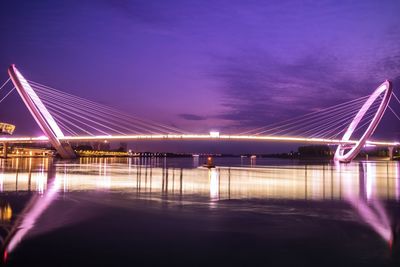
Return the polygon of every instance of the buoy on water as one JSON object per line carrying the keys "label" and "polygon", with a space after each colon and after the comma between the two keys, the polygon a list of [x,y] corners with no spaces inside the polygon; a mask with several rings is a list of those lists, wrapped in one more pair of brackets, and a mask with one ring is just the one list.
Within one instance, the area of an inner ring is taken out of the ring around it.
{"label": "buoy on water", "polygon": [[208,158],[207,156],[207,160],[206,163],[202,166],[209,168],[215,168],[215,165],[213,163],[213,159],[210,155]]}

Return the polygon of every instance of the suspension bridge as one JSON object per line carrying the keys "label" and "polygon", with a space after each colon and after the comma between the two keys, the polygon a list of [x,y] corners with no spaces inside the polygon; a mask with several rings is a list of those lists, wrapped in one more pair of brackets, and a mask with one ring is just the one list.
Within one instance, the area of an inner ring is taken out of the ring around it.
{"label": "suspension bridge", "polygon": [[7,90],[8,86],[12,85],[11,89],[0,99],[0,103],[16,90],[29,111],[45,135],[38,137],[1,137],[0,141],[3,145],[3,152],[8,144],[49,142],[57,151],[62,158],[75,158],[75,153],[71,146],[71,142],[124,140],[128,141],[143,140],[217,140],[234,141],[243,140],[252,141],[289,142],[337,145],[335,160],[342,162],[349,162],[354,159],[364,146],[383,146],[391,148],[400,145],[400,142],[376,141],[369,140],[388,108],[399,121],[400,117],[389,104],[392,97],[400,105],[400,100],[393,91],[391,81],[384,81],[372,94],[275,123],[243,132],[232,134],[221,134],[217,132],[211,132],[207,134],[192,133],[167,125],[140,118],[119,110],[63,91],[35,81],[27,80],[15,66],[11,65],[8,70],[9,78],[1,85],[0,90]]}

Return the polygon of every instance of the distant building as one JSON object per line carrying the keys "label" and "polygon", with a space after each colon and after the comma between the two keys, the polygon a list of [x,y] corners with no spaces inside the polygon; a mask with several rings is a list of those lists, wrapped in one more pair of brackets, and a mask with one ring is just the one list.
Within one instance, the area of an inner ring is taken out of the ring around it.
{"label": "distant building", "polygon": [[16,126],[11,124],[5,123],[0,122],[0,133],[3,134],[12,135],[16,127]]}
{"label": "distant building", "polygon": [[26,147],[13,147],[10,154],[8,155],[11,157],[43,157],[54,156],[54,151],[49,149],[42,148]]}

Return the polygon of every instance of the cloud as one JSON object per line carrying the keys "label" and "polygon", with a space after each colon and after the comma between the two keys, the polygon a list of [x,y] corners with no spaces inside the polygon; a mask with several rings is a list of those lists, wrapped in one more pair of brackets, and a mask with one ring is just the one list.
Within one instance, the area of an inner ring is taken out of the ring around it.
{"label": "cloud", "polygon": [[305,113],[319,108],[323,108],[353,97],[363,95],[359,85],[365,82],[351,80],[342,73],[342,69],[335,57],[308,55],[292,62],[286,62],[261,51],[244,53],[230,58],[218,58],[219,66],[211,75],[220,81],[222,94],[222,104],[228,111],[218,114],[219,118],[235,121],[247,126],[260,126],[285,118]]}
{"label": "cloud", "polygon": [[193,114],[179,114],[180,117],[186,120],[197,121],[202,120],[206,120],[207,118],[205,117]]}

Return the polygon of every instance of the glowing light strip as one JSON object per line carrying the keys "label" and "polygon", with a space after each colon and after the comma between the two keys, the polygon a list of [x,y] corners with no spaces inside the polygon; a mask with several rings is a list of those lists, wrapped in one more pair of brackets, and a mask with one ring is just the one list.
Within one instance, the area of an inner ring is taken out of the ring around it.
{"label": "glowing light strip", "polygon": [[366,144],[366,140],[371,136],[384,114],[384,112],[387,107],[391,97],[392,91],[391,83],[387,80],[381,84],[373,93],[364,104],[355,117],[349,126],[342,138],[342,141],[348,141],[356,129],[358,125],[372,105],[381,94],[385,93],[380,105],[369,125],[361,137],[353,147],[346,153],[346,147],[344,147],[340,144],[336,150],[334,158],[339,161],[344,162],[350,162],[353,158],[357,156],[362,147]]}
{"label": "glowing light strip", "polygon": [[[122,119],[118,118],[119,122],[115,120],[115,124],[110,118],[105,118],[99,117],[101,110],[96,110],[95,112],[86,110],[86,104],[77,106],[78,107],[71,106],[72,102],[68,104],[64,103],[60,105],[59,101],[64,101],[64,97],[59,97],[60,99],[55,100],[52,93],[46,92],[46,96],[40,96],[42,100],[46,105],[51,112],[56,110],[61,110],[73,114],[82,114],[89,117],[96,119],[99,121],[106,122],[115,126],[119,128],[112,129],[112,131],[118,134],[125,135],[122,129],[129,130],[128,134],[140,134],[140,132],[130,129],[121,125]],[[356,111],[352,106],[342,109],[333,111],[327,114],[328,118],[338,119],[334,117],[340,114],[345,114],[349,116],[358,111],[360,104],[357,104]],[[312,127],[313,128],[308,131],[312,131],[316,128],[311,126],[322,121],[327,121],[322,118],[316,118],[313,120],[319,120],[313,124],[310,124],[310,122],[305,122],[308,129]],[[156,134],[158,133],[150,130],[145,130],[150,134]],[[99,131],[103,134],[113,134],[107,132],[107,130],[103,131]],[[326,122],[325,124],[334,125],[331,120],[330,122]],[[275,135],[279,133],[269,133],[269,135]],[[350,109],[352,109],[352,113],[348,114]],[[357,101],[361,103],[362,99]],[[305,133],[301,133],[301,135],[306,135]],[[109,126],[106,128],[110,130]],[[311,137],[318,137],[314,135]],[[53,116],[57,117],[54,113]],[[82,117],[81,117],[83,119],[87,119]],[[339,119],[343,120],[341,117]],[[271,131],[272,129],[267,130]],[[318,127],[321,128],[322,126]],[[324,136],[317,136],[322,137]]]}
{"label": "glowing light strip", "polygon": [[[276,136],[257,136],[235,135],[221,135],[218,137],[212,137],[206,134],[202,135],[201,134],[197,135],[189,134],[191,135],[138,135],[116,136],[66,136],[60,139],[63,140],[69,141],[86,140],[120,140],[124,139],[127,140],[146,139],[150,140],[171,139],[177,140],[181,139],[196,140],[213,140],[217,139],[224,140],[262,140],[281,141],[304,142],[324,143],[333,144],[354,144],[358,142],[354,140],[350,140],[344,141],[337,139],[308,138],[298,137]],[[395,146],[400,145],[400,142],[385,142],[367,141],[368,144],[374,145]]]}
{"label": "glowing light strip", "polygon": [[6,137],[2,137],[0,138],[0,142],[5,143],[22,143],[27,142],[25,143],[43,142],[47,142],[49,141],[48,137],[44,136],[39,136],[41,137],[10,137],[12,138]]}
{"label": "glowing light strip", "polygon": [[[194,140],[220,140],[224,141],[227,140],[262,141],[273,141],[309,143],[340,144],[356,144],[358,140],[349,140],[345,141],[338,139],[311,138],[279,136],[258,136],[236,135],[221,135],[217,137],[212,137],[207,134],[200,134],[196,135],[192,134],[174,135],[175,134],[161,135],[126,135],[122,136],[112,135],[88,136],[65,136],[59,140],[68,141],[83,141],[126,140]],[[23,143],[46,142],[50,140],[46,137],[42,136],[40,137],[0,137],[0,143]],[[400,142],[374,141],[367,141],[366,145],[387,146],[399,146]]]}
{"label": "glowing light strip", "polygon": [[[348,129],[345,126],[343,129],[336,133],[332,133],[337,129],[349,124],[352,120],[352,117],[349,121],[349,119],[341,125],[338,127],[334,129],[327,133],[332,134],[326,138],[331,139],[335,138]],[[367,117],[367,123],[365,123],[356,130],[357,131],[359,130],[367,124],[370,123],[371,120],[368,119],[371,119],[374,115],[373,113],[372,115]]]}
{"label": "glowing light strip", "polygon": [[[265,133],[270,130],[273,125],[275,129],[276,128],[282,128],[281,123],[287,123],[283,126],[287,125],[290,125],[297,122],[307,120],[314,117],[320,118],[320,115],[324,113],[325,112],[331,112],[336,109],[342,106],[347,105],[353,102],[357,102],[350,105],[358,105],[358,101],[359,102],[363,101],[370,96],[365,96],[360,98],[356,99],[343,103],[323,109],[316,111],[303,115],[285,120],[284,121],[275,123],[244,132],[240,133],[241,134],[256,134],[256,135]],[[262,130],[261,132],[256,133],[254,132],[259,131]],[[267,128],[269,129],[265,130],[262,129],[265,129]]]}
{"label": "glowing light strip", "polygon": [[[280,134],[290,129],[297,130],[302,127],[308,129],[313,128],[312,125],[318,124],[323,121],[332,120],[336,120],[342,118],[344,114],[349,115],[349,113],[358,111],[360,107],[360,103],[351,104],[353,105],[340,109],[331,109],[328,111],[324,111],[320,113],[310,116],[304,115],[303,118],[296,120],[291,119],[289,123],[284,123],[285,121],[276,124],[276,126],[268,128],[263,131],[255,133],[247,133],[247,135],[271,135]],[[240,134],[246,134],[245,132]]]}
{"label": "glowing light strip", "polygon": [[[127,128],[121,125],[127,125],[139,129],[143,129],[147,132],[151,134],[155,134],[158,132],[168,132],[165,128],[151,124],[152,122],[145,123],[144,121],[140,121],[137,119],[132,118],[128,118],[126,114],[122,116],[112,111],[107,110],[107,108],[103,108],[100,106],[94,108],[92,102],[84,102],[78,99],[72,100],[66,100],[67,97],[60,96],[56,98],[48,96],[55,93],[47,92],[40,96],[41,98],[46,105],[51,109],[51,106],[58,106],[63,109],[77,112],[93,118],[104,121],[101,117],[105,118],[108,123],[112,123],[109,121],[115,121],[120,127]],[[179,133],[183,133],[183,131],[172,130],[172,132]],[[130,130],[130,132],[138,133],[141,131],[134,130]],[[37,89],[39,88],[35,88],[35,90],[40,92],[40,95],[44,93]]]}
{"label": "glowing light strip", "polygon": [[[60,103],[54,103],[51,101],[55,101],[49,91],[49,96],[45,97],[41,96],[42,101],[46,104],[50,111],[53,111],[52,108],[73,114],[75,115],[77,113],[96,119],[103,122],[106,122],[115,126],[119,128],[113,128],[107,127],[100,123],[99,125],[103,125],[103,126],[117,134],[123,135],[127,134],[121,129],[129,130],[128,134],[157,134],[157,132],[147,131],[148,133],[139,132],[120,125],[122,121],[117,121],[114,123],[108,118],[99,118],[99,112],[91,113],[83,109],[81,105],[77,107],[72,107],[68,105],[60,105]],[[333,111],[327,114],[328,118],[315,118],[319,120],[311,124],[307,121],[307,132],[303,132],[299,135],[305,136],[308,133],[315,130],[320,129],[322,130],[317,133],[310,136],[311,137],[328,138],[324,133],[326,129],[322,129],[321,128],[329,125],[328,129],[345,120],[347,121],[350,118],[345,118],[339,117],[339,122],[336,117],[343,114],[350,117],[359,110],[359,105],[361,106],[363,99],[356,101],[361,103],[360,105],[358,102],[355,108],[351,106],[341,109]],[[105,129],[104,131],[98,129],[99,133],[104,135],[113,134],[106,131]],[[312,126],[322,121],[326,122],[323,125],[316,128]],[[97,124],[98,123],[88,119],[79,115],[76,115],[83,119],[86,119]],[[267,135],[275,135],[279,134],[282,130],[275,133],[270,133]],[[333,118],[336,122],[331,122]],[[342,127],[346,124],[343,124],[339,127]],[[87,135],[88,133],[86,130],[85,132]],[[54,113],[53,116],[57,117]],[[330,118],[330,121],[326,120]],[[72,135],[78,135],[77,133]],[[50,95],[51,97],[47,99]],[[271,129],[267,130],[270,131]]]}
{"label": "glowing light strip", "polygon": [[310,138],[311,137],[315,137],[319,136],[320,137],[324,137],[329,134],[333,131],[337,130],[337,128],[340,128],[344,126],[343,122],[346,121],[346,122],[353,118],[351,116],[356,114],[357,110],[353,110],[352,112],[348,112],[345,117],[342,117],[333,121],[331,120],[326,122],[326,121],[321,125],[313,127],[307,131],[303,133],[304,135],[311,134]]}
{"label": "glowing light strip", "polygon": [[4,89],[2,88],[5,87],[7,84],[11,79],[12,78],[9,78],[0,86],[0,90]]}
{"label": "glowing light strip", "polygon": [[8,73],[12,81],[24,103],[31,114],[43,132],[49,139],[50,142],[57,151],[62,158],[73,158],[76,156],[74,152],[69,144],[61,144],[57,137],[63,137],[64,135],[59,127],[38,96],[34,91],[27,81],[17,69],[13,63],[8,69]]}
{"label": "glowing light strip", "polygon": [[[129,131],[131,133],[139,133],[139,132],[130,128],[125,127],[121,125],[115,120],[113,121],[108,118],[103,118],[97,115],[100,115],[98,114],[91,114],[83,111],[77,108],[71,107],[66,107],[68,108],[58,106],[50,102],[45,104],[49,107],[50,106],[52,107],[48,109],[57,112],[68,112],[68,113],[83,119],[94,123],[114,132],[118,133],[123,135],[124,133],[123,132],[107,126],[107,125],[102,124],[101,122],[108,123],[108,125],[111,125],[115,127]],[[85,117],[81,115],[85,115],[87,117]],[[149,131],[147,132],[151,133],[153,132]],[[94,119],[89,119],[89,118],[93,118]]]}
{"label": "glowing light strip", "polygon": [[38,96],[27,81],[16,68],[14,70],[17,77],[24,89],[27,93],[45,119],[56,136],[57,137],[63,137],[64,135],[51,115],[47,110],[46,108]]}
{"label": "glowing light strip", "polygon": [[17,87],[13,87],[1,100],[0,98],[0,103],[4,101],[16,88]]}
{"label": "glowing light strip", "polygon": [[139,118],[130,114],[128,114],[111,107],[97,103],[93,101],[70,94],[64,92],[42,84],[33,81],[30,81],[35,87],[39,87],[39,89],[46,90],[52,94],[53,96],[58,95],[65,99],[69,99],[75,102],[79,102],[83,105],[90,107],[97,107],[105,111],[106,114],[111,113],[115,113],[117,117],[121,118],[121,116],[132,119],[139,123],[146,126],[150,126],[153,128],[161,128],[174,131],[174,132],[183,133],[183,131],[177,128],[166,125],[161,124],[153,121],[145,120]]}

